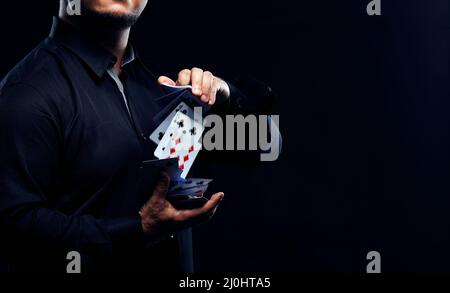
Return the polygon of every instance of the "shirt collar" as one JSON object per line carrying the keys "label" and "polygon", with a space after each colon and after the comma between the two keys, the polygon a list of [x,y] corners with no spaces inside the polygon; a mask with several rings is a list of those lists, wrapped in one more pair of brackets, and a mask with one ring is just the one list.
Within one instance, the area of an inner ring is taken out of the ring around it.
{"label": "shirt collar", "polygon": [[122,67],[123,67],[132,62],[136,59],[136,54],[132,45],[128,45],[128,46],[125,53],[123,62],[121,66]]}
{"label": "shirt collar", "polygon": [[[91,38],[73,26],[60,20],[56,17],[54,17],[52,26],[49,38],[56,40],[72,51],[87,64],[98,77],[102,77],[107,70],[117,62],[117,58],[105,48],[98,44]],[[122,67],[132,62],[137,58],[133,48],[130,44],[126,50]]]}

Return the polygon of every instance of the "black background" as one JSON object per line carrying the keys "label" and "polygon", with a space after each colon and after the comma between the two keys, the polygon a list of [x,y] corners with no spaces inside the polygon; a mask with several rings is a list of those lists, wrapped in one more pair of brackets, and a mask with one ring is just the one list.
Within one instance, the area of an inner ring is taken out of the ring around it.
{"label": "black background", "polygon": [[[382,271],[450,271],[449,108],[449,51],[450,5],[448,0],[382,0],[383,17],[369,17],[366,13],[367,0],[350,0],[206,1],[175,1],[151,0],[139,24],[134,28],[132,39],[141,56],[149,62],[159,64],[169,72],[197,65],[229,80],[238,75],[251,75],[269,84],[279,95],[278,110],[283,140],[283,153],[278,161],[264,164],[258,168],[217,163],[208,167],[209,176],[216,178],[213,189],[225,191],[226,197],[216,217],[208,224],[195,228],[195,257],[197,271],[365,271],[367,251],[376,250],[382,254]],[[2,1],[0,18],[2,34],[0,73],[2,77],[48,33],[52,15],[56,14],[57,1]]]}

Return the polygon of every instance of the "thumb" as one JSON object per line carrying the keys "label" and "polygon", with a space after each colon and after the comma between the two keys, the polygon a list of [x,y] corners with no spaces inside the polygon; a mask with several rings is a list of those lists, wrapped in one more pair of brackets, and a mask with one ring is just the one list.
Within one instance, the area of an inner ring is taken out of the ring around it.
{"label": "thumb", "polygon": [[155,188],[153,192],[152,198],[155,198],[164,200],[166,197],[170,183],[170,179],[166,172],[162,172]]}
{"label": "thumb", "polygon": [[171,79],[168,77],[164,76],[160,76],[158,79],[158,82],[161,86],[161,84],[165,84],[173,86],[177,85],[176,84],[176,82],[175,82]]}
{"label": "thumb", "polygon": [[196,209],[179,211],[179,216],[182,221],[188,220],[192,218],[195,218],[213,211],[219,204],[222,200],[224,196],[224,192],[220,192],[215,194],[206,202],[204,206]]}

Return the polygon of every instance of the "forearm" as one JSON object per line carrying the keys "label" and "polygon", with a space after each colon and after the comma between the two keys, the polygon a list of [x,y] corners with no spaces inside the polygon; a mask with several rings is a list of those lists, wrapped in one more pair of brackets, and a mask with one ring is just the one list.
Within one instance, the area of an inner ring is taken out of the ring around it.
{"label": "forearm", "polygon": [[97,219],[89,215],[67,215],[59,211],[36,205],[28,205],[24,206],[14,207],[2,212],[0,217],[1,223],[9,237],[21,243],[26,243],[31,247],[40,247],[44,246],[57,251],[64,251],[68,252],[74,250],[83,253],[93,253],[104,256],[112,253],[115,243],[120,240],[131,237],[141,237],[142,233],[139,217],[124,218],[116,219]]}

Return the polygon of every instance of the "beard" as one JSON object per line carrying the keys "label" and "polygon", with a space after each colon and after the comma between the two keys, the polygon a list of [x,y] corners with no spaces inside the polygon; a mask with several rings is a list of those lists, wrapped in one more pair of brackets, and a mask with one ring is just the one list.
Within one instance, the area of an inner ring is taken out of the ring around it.
{"label": "beard", "polygon": [[123,29],[131,27],[137,22],[139,18],[139,14],[137,13],[122,14],[107,12],[101,12],[93,11],[88,9],[82,8],[80,17],[84,18],[85,23],[91,25],[95,27],[109,28],[118,29]]}

